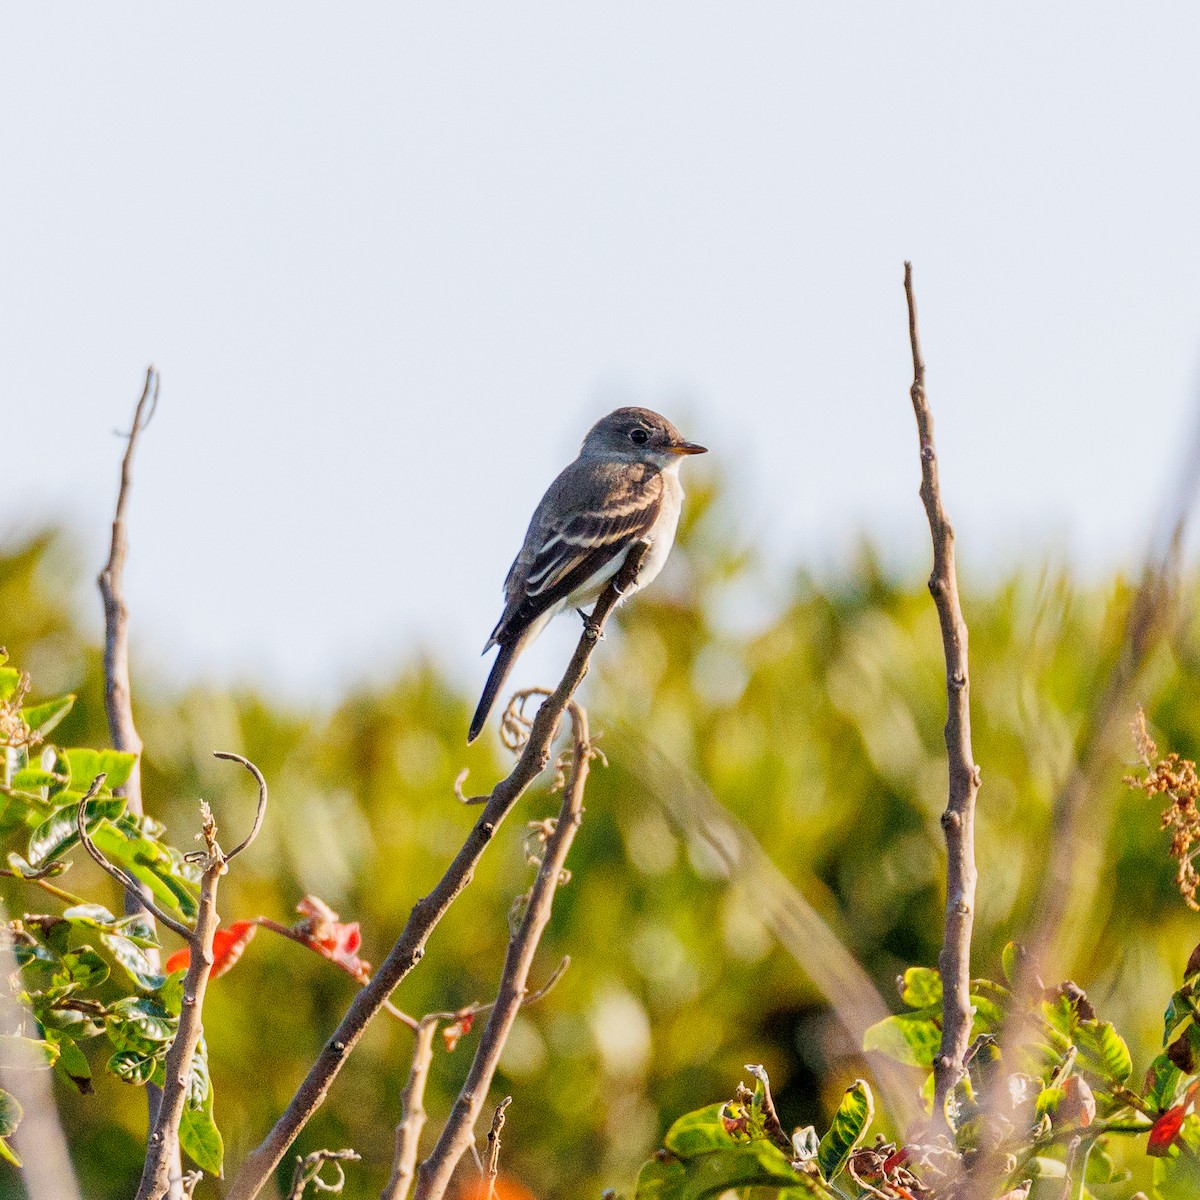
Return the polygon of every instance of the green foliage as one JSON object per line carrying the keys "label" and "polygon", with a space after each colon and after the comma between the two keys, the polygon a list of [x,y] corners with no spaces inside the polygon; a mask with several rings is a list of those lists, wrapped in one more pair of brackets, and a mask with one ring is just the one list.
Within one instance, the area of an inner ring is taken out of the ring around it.
{"label": "green foliage", "polygon": [[[724,506],[693,484],[679,544],[662,578],[620,611],[582,695],[612,766],[592,772],[583,825],[534,977],[544,977],[565,952],[574,963],[553,993],[522,1015],[495,1087],[513,1095],[501,1167],[547,1200],[630,1181],[678,1116],[724,1093],[747,1060],[767,1064],[784,1125],[828,1129],[848,1084],[872,1068],[837,1039],[826,1000],[766,930],[753,880],[726,885],[703,848],[683,845],[633,766],[644,745],[661,747],[743,821],[887,996],[910,963],[936,963],[941,931],[945,692],[939,635],[921,569],[901,579],[865,551],[819,578],[762,571]],[[484,790],[510,762],[487,741],[462,746],[473,697],[432,661],[415,659],[385,682],[331,691],[306,709],[244,689],[181,688],[134,661],[147,807],[173,829],[190,828],[202,794],[231,828],[244,829],[244,796],[208,756],[215,747],[245,752],[271,780],[274,803],[261,839],[222,883],[222,910],[230,918],[266,915],[287,923],[299,897],[314,891],[363,927],[364,957],[380,962],[415,898],[429,891],[476,815],[452,798],[455,775],[469,765],[472,790]],[[1052,570],[980,578],[965,563],[962,587],[971,634],[974,741],[983,776],[977,836],[980,876],[973,962],[993,964],[1023,927],[1044,868],[1052,804],[1086,717],[1116,655],[1130,591],[1122,581],[1082,589]],[[1180,907],[1155,808],[1119,784],[1129,753],[1119,741],[1090,805],[1061,959],[1127,1041],[1136,1086],[1161,1048],[1164,997],[1196,937],[1195,920]],[[355,984],[290,942],[259,935],[234,972],[210,986],[204,1020],[222,1124],[244,1148],[268,1129],[353,995]],[[0,553],[0,638],[33,672],[41,692],[77,695],[52,732],[66,747],[107,743],[100,655],[79,631],[95,624],[67,601],[95,571],[78,566],[62,539],[47,535]],[[553,810],[534,793],[498,838],[395,1002],[414,1014],[489,999],[504,951],[503,913],[526,881],[518,826]],[[104,1200],[133,1194],[143,1152],[144,1098],[103,1069],[114,1051],[101,1020],[90,1037],[57,1039],[59,1093],[85,1195]],[[335,1088],[298,1149],[351,1145],[368,1152],[346,1195],[377,1195],[387,1174],[387,1143],[411,1043],[406,1030],[381,1023],[354,1052],[352,1086]],[[1157,737],[1194,758],[1200,750],[1200,666],[1192,630],[1179,653],[1158,655],[1138,689]],[[120,893],[71,848],[48,864],[48,877],[119,912]],[[1107,1152],[1129,1183],[1108,1186],[1104,1200],[1153,1184],[1145,1137],[1111,1137]],[[471,1039],[453,1054],[437,1052],[426,1100],[432,1126],[450,1109]],[[77,942],[105,958],[110,978],[84,996],[145,995],[95,929],[77,929]],[[66,910],[28,881],[0,882],[10,914]],[[0,834],[25,861],[29,835],[51,812],[7,824],[7,796],[0,800]],[[1187,1076],[1171,1063],[1157,1071],[1164,1111],[1185,1092]],[[543,639],[564,660],[576,633],[563,617]],[[24,792],[53,786],[35,748]],[[928,1072],[928,1027],[921,1028],[913,1089]],[[936,1001],[913,992],[902,1008],[918,1022]],[[863,1155],[875,1131],[895,1137],[887,1112],[877,1112]],[[194,884],[175,863],[162,872],[187,892]],[[10,1172],[0,1170],[0,1198],[18,1194]],[[1063,1035],[1054,1030],[1045,1052],[1061,1060]],[[67,1075],[93,1085],[99,1096],[79,1095]]]}
{"label": "green foliage", "polygon": [[[49,881],[70,869],[65,856],[79,845],[77,813],[86,792],[101,774],[107,778],[84,808],[86,828],[97,844],[183,916],[195,912],[194,873],[181,854],[161,841],[161,825],[125,814],[125,801],[111,793],[128,780],[136,756],[124,753],[52,746],[43,738],[74,706],[70,696],[24,708],[27,678],[6,665],[0,668],[0,748],[4,754],[0,791],[0,826],[9,845],[20,843],[25,851],[8,850],[9,876],[40,887],[54,900],[68,902],[60,913],[28,913],[7,923],[6,938],[18,970],[13,990],[0,999],[0,1068],[11,1070],[54,1069],[81,1094],[93,1092],[92,1045],[104,1037],[111,1050],[104,1067],[116,1079],[135,1086],[162,1081],[164,1060],[178,1025],[182,995],[178,976],[163,975],[148,952],[159,945],[150,924],[140,915],[119,918],[101,904],[83,902]],[[205,1060],[197,1055],[201,1082],[189,1094],[185,1148],[203,1169],[220,1174],[221,1141],[212,1118],[212,1089]],[[0,1155],[16,1163],[6,1140],[20,1124],[20,1105],[5,1092],[0,1097]],[[37,1037],[23,1032],[31,1024]]]}

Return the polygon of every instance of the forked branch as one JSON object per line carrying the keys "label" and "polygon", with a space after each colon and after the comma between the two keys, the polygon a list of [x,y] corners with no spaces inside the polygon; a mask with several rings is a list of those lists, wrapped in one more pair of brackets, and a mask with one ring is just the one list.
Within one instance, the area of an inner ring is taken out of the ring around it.
{"label": "forked branch", "polygon": [[643,541],[632,546],[620,571],[600,596],[559,685],[539,708],[524,749],[513,771],[493,789],[465,842],[434,889],[414,905],[404,929],[371,981],[356,994],[343,1018],[323,1048],[293,1098],[266,1138],[247,1158],[228,1193],[228,1200],[250,1200],[257,1196],[304,1125],[320,1107],[346,1059],[374,1015],[423,956],[427,940],[459,893],[466,887],[483,852],[515,804],[550,761],[551,747],[568,704],[588,671],[590,660],[612,610],[635,580],[649,545]]}
{"label": "forked branch", "polygon": [[920,493],[926,512],[933,545],[933,569],[929,582],[940,625],[945,663],[948,710],[945,733],[948,762],[948,802],[941,820],[947,846],[947,892],[943,946],[939,958],[943,992],[943,1021],[940,1048],[935,1064],[935,1118],[944,1112],[944,1099],[963,1074],[973,1015],[970,997],[970,957],[977,877],[974,849],[975,802],[981,779],[972,753],[969,698],[968,631],[961,610],[957,588],[954,533],[941,500],[932,418],[925,391],[925,365],[920,347],[911,263],[906,262],[904,279],[914,376],[910,394],[918,428],[922,477]]}
{"label": "forked branch", "polygon": [[419,1168],[414,1200],[442,1200],[458,1162],[475,1140],[475,1130],[510,1030],[526,998],[529,974],[542,934],[550,918],[555,892],[563,879],[566,859],[582,818],[582,802],[592,754],[586,715],[573,701],[569,704],[573,733],[573,747],[570,770],[558,819],[546,836],[539,868],[522,918],[509,943],[497,997],[461,1092],[430,1156]]}

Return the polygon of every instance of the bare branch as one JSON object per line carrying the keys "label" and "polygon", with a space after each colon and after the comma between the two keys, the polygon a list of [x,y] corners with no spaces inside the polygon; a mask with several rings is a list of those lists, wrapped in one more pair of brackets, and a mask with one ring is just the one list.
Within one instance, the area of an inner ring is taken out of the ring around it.
{"label": "bare branch", "polygon": [[139,901],[139,912],[142,907],[164,925],[169,928],[190,944],[193,942],[193,930],[160,908],[154,900],[142,895],[142,885],[122,868],[108,861],[93,841],[86,827],[86,806],[101,788],[106,778],[106,773],[97,775],[80,801],[76,811],[76,827],[82,845],[93,860],[125,889],[126,894],[136,896]]}
{"label": "bare branch", "polygon": [[[132,481],[132,465],[139,435],[148,425],[157,408],[160,391],[160,376],[152,364],[147,369],[143,390],[134,413],[122,460],[119,489],[112,525],[109,557],[97,580],[102,599],[105,622],[104,667],[106,712],[113,748],[136,755],[127,783],[115,792],[125,798],[127,811],[137,817],[144,813],[141,786],[141,758],[144,747],[134,722],[129,664],[128,612],[124,595],[124,570],[127,553],[126,512]],[[148,886],[140,883],[124,894],[124,911],[127,916],[145,912],[151,920],[155,915]],[[147,1083],[148,1122],[155,1124],[161,1097],[157,1083]],[[152,946],[145,951],[150,966],[158,968],[158,953]],[[172,1200],[182,1200],[182,1186],[172,1186]],[[174,1174],[182,1175],[180,1163]]]}
{"label": "bare branch", "polygon": [[970,995],[970,956],[977,876],[974,851],[974,816],[980,777],[972,752],[969,701],[968,632],[958,597],[953,530],[942,505],[933,435],[933,423],[925,392],[925,366],[920,347],[911,263],[906,262],[904,279],[914,377],[910,392],[919,434],[922,481],[920,490],[931,533],[934,563],[929,585],[937,611],[945,658],[948,711],[945,734],[948,762],[948,802],[941,821],[947,845],[947,892],[944,939],[939,961],[943,990],[943,1019],[940,1049],[935,1064],[935,1118],[944,1121],[944,1100],[963,1073],[973,1016]]}
{"label": "bare branch", "polygon": [[244,766],[255,778],[259,787],[259,795],[255,818],[248,836],[232,850],[224,854],[225,863],[230,862],[251,844],[259,834],[265,815],[268,796],[267,784],[258,767],[242,756],[231,752],[214,752],[214,757],[224,760],[237,762]]}
{"label": "bare branch", "polygon": [[122,463],[119,491],[113,522],[109,557],[98,578],[105,614],[105,648],[104,652],[105,704],[113,747],[138,756],[128,780],[119,793],[125,797],[128,810],[139,816],[143,811],[140,783],[140,757],[143,746],[133,721],[128,652],[128,615],[123,592],[123,573],[127,554],[126,511],[132,479],[132,463],[139,435],[147,426],[157,406],[160,380],[157,370],[152,366],[147,369],[143,392],[137,404]]}
{"label": "bare branch", "polygon": [[529,972],[544,929],[550,918],[554,895],[563,877],[565,862],[582,818],[582,802],[591,756],[586,714],[573,701],[569,702],[573,731],[572,767],[557,822],[547,838],[542,860],[521,922],[510,940],[496,1000],[461,1092],[429,1158],[419,1168],[414,1196],[418,1200],[442,1200],[461,1155],[474,1143],[474,1132],[509,1032],[526,997]]}
{"label": "bare branch", "polygon": [[462,847],[434,889],[414,905],[407,924],[372,980],[356,996],[288,1106],[264,1141],[249,1155],[231,1186],[227,1200],[250,1200],[258,1194],[301,1129],[322,1104],[332,1082],[367,1025],[400,982],[422,958],[428,937],[472,876],[474,869],[497,829],[526,790],[550,762],[551,751],[564,711],[588,670],[592,654],[613,608],[636,578],[649,544],[641,541],[632,546],[619,573],[600,596],[558,688],[539,708],[527,744],[512,772],[495,787]]}
{"label": "bare branch", "polygon": [[419,1148],[419,1139],[427,1119],[427,1114],[423,1103],[426,1084],[433,1057],[433,1045],[438,1026],[444,1014],[431,1014],[418,1021],[409,1076],[401,1096],[401,1118],[395,1129],[395,1148],[392,1174],[381,1195],[381,1200],[406,1200],[414,1178]]}

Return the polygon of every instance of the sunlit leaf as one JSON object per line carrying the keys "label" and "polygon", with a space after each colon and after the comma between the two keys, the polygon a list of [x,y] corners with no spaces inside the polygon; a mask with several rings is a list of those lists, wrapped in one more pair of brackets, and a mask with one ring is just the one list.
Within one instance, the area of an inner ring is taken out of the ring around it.
{"label": "sunlit leaf", "polygon": [[922,1009],[940,1005],[942,1000],[942,984],[940,974],[937,970],[925,967],[910,967],[904,972],[901,990],[901,1000],[911,1009]]}
{"label": "sunlit leaf", "polygon": [[71,710],[76,699],[74,695],[69,694],[22,708],[21,716],[30,730],[44,734],[49,733]]}
{"label": "sunlit leaf", "polygon": [[865,1135],[873,1116],[873,1098],[868,1085],[862,1080],[858,1080],[846,1091],[830,1128],[821,1140],[818,1155],[818,1161],[824,1178],[830,1182],[836,1177],[855,1148]]}
{"label": "sunlit leaf", "polygon": [[863,1051],[878,1051],[899,1062],[922,1067],[931,1067],[939,1051],[941,1038],[941,1011],[939,1007],[894,1015],[877,1022],[864,1032]]}
{"label": "sunlit leaf", "polygon": [[11,1034],[0,1034],[0,1069],[21,1070],[34,1070],[47,1069],[52,1066],[58,1056],[58,1047],[47,1041]]}

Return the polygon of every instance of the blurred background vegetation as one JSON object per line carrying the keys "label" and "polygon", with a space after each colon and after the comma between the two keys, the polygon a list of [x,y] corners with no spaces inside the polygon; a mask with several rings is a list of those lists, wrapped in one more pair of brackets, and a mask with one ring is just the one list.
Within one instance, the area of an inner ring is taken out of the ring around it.
{"label": "blurred background vegetation", "polygon": [[[696,776],[743,822],[894,1003],[896,976],[909,964],[935,965],[942,925],[945,692],[939,631],[919,563],[904,577],[885,570],[867,546],[842,576],[818,581],[798,570],[783,588],[750,551],[715,489],[692,488],[679,547],[661,581],[622,610],[582,694],[609,765],[592,773],[569,886],[559,895],[535,979],[569,953],[573,964],[554,991],[519,1018],[494,1090],[512,1094],[502,1167],[539,1197],[596,1196],[606,1185],[626,1189],[672,1118],[731,1094],[747,1062],[767,1065],[785,1126],[825,1120],[850,1079],[870,1072],[797,961],[773,942],[751,880],[725,881],[709,856],[680,838],[635,766],[650,745]],[[273,796],[265,831],[222,886],[223,921],[262,915],[290,924],[300,897],[313,892],[363,928],[365,958],[380,962],[414,903],[438,878],[477,814],[453,798],[454,777],[469,766],[468,792],[486,789],[509,765],[494,738],[464,745],[473,697],[454,687],[435,662],[417,657],[388,685],[331,697],[319,713],[255,691],[197,688],[138,670],[137,612],[133,612],[134,705],[143,740],[146,811],[167,822],[176,846],[190,847],[200,796],[234,829],[250,815],[246,780],[209,756],[215,748],[247,754],[265,772]],[[1044,867],[1053,799],[1073,759],[1075,742],[1115,658],[1132,591],[1124,580],[1078,588],[1067,573],[1027,566],[978,582],[968,560],[959,584],[971,633],[974,745],[983,776],[977,842],[980,877],[974,972],[995,975],[1004,942],[1021,935]],[[1131,738],[1112,744],[1075,876],[1070,933],[1046,975],[1073,977],[1128,1039],[1139,1071],[1158,1049],[1163,1006],[1200,934],[1200,920],[1180,902],[1155,805],[1121,783],[1135,755]],[[267,1131],[350,1000],[354,982],[296,945],[261,931],[236,968],[211,986],[204,1022],[230,1169]],[[0,642],[34,681],[33,699],[74,690],[80,702],[54,736],[62,744],[107,746],[99,648],[80,632],[97,626],[69,601],[99,564],[82,562],[64,531],[50,530],[0,546]],[[558,809],[542,787],[525,798],[394,1001],[413,1015],[489,998],[499,974],[511,901],[529,885],[522,824]],[[384,1016],[370,1030],[295,1149],[352,1146],[363,1154],[345,1194],[376,1196],[388,1170],[411,1034]],[[95,1096],[59,1093],[85,1195],[101,1200],[132,1195],[140,1170],[145,1124],[144,1096],[99,1072]],[[1190,626],[1177,644],[1156,652],[1136,691],[1162,748],[1197,756],[1200,661]],[[426,1102],[433,1130],[450,1107],[478,1035],[437,1056]],[[68,886],[118,906],[115,888],[77,855]],[[43,911],[43,894],[4,883],[10,912]],[[15,1171],[0,1168],[0,1196],[22,1195]]]}

